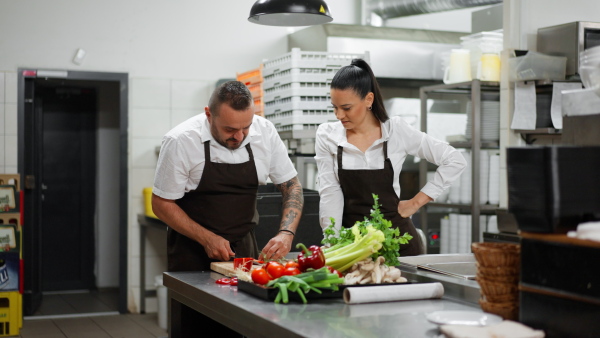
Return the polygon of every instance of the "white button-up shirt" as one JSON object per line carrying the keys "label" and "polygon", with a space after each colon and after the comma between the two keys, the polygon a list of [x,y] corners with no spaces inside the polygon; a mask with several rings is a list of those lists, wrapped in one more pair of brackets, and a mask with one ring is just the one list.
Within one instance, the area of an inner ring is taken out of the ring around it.
{"label": "white button-up shirt", "polygon": [[388,141],[387,151],[394,170],[394,179],[393,186],[397,196],[401,196],[399,178],[401,169],[407,155],[412,155],[438,165],[438,169],[432,179],[420,190],[433,199],[437,198],[444,190],[449,188],[452,182],[458,178],[466,166],[466,161],[462,154],[446,142],[434,138],[412,127],[400,117],[396,116],[381,124],[382,137],[371,145],[364,153],[355,146],[347,142],[346,131],[341,122],[331,122],[320,125],[316,134],[316,154],[315,158],[317,163],[320,199],[320,226],[325,229],[330,223],[330,217],[335,218],[336,228],[341,227],[344,204],[344,198],[339,181],[337,157],[338,146],[343,146],[342,169],[382,169],[384,165],[383,142]]}
{"label": "white button-up shirt", "polygon": [[245,146],[250,142],[257,171],[259,185],[265,185],[269,179],[275,184],[281,184],[297,176],[297,172],[289,158],[288,151],[271,122],[262,117],[255,115],[247,136],[238,149],[231,150],[219,144],[213,137],[210,131],[210,125],[205,114],[199,114],[181,123],[166,134],[163,138],[155,175],[153,193],[163,198],[173,200],[183,197],[185,193],[197,188],[203,173],[205,162],[204,141],[210,140],[210,148],[211,162],[236,164],[249,161],[249,155]]}

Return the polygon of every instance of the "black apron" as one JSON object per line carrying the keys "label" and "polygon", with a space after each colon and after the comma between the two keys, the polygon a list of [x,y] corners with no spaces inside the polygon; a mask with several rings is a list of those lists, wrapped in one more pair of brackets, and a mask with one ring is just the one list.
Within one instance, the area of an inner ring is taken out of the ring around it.
{"label": "black apron", "polygon": [[337,156],[339,181],[344,197],[344,205],[342,226],[347,228],[351,227],[358,221],[363,221],[365,217],[369,217],[374,203],[372,193],[379,196],[380,211],[386,220],[390,220],[395,228],[399,228],[402,236],[406,231],[414,238],[409,243],[400,245],[400,256],[412,256],[425,253],[419,236],[410,218],[403,218],[398,212],[399,199],[393,187],[394,177],[393,167],[387,153],[387,140],[382,146],[385,160],[383,169],[368,170],[370,169],[347,170],[342,168],[342,162],[343,146],[338,146]]}
{"label": "black apron", "polygon": [[[188,192],[180,199],[176,200],[176,204],[193,220],[210,231],[228,240],[237,257],[258,257],[258,250],[254,230],[258,222],[258,213],[256,209],[258,184],[258,177],[250,144],[245,145],[249,155],[249,162],[234,164],[210,162],[210,141],[205,141],[204,145],[205,155],[205,167],[199,184],[196,189]],[[168,266],[168,271],[209,271],[211,262],[218,261],[209,258],[204,249],[199,243],[177,232],[169,227],[167,240]]]}

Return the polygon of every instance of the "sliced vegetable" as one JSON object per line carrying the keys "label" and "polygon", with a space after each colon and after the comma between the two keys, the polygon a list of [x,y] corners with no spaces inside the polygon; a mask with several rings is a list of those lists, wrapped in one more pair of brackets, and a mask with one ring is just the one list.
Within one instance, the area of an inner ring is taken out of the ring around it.
{"label": "sliced vegetable", "polygon": [[237,277],[233,277],[232,279],[231,277],[230,284],[232,286],[237,286],[238,284],[238,279]]}
{"label": "sliced vegetable", "polygon": [[216,282],[217,284],[226,285],[230,285],[231,283],[231,279],[229,278],[219,278],[221,279],[217,279]]}
{"label": "sliced vegetable", "polygon": [[307,248],[303,243],[298,243],[296,247],[302,250],[298,257],[298,262],[300,270],[304,272],[311,268],[315,270],[322,268],[325,264],[325,256],[321,250],[320,246],[314,245]]}
{"label": "sliced vegetable", "polygon": [[254,259],[250,257],[251,258],[235,258],[234,261],[234,270],[236,270],[239,268],[243,269],[243,271],[249,271],[251,270]]}

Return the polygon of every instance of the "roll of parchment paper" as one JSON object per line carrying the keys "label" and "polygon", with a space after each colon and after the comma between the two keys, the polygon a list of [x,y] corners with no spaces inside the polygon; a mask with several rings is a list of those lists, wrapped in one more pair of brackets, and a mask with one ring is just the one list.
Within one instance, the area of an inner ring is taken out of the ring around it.
{"label": "roll of parchment paper", "polygon": [[442,283],[437,282],[435,283],[405,284],[374,286],[347,287],[343,293],[343,297],[346,304],[353,304],[398,301],[424,299],[441,298],[445,292]]}

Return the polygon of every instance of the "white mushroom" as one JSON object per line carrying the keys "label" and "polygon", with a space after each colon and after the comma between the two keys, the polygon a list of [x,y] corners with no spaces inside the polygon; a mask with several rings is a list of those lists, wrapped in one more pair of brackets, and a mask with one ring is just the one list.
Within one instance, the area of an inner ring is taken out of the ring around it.
{"label": "white mushroom", "polygon": [[363,265],[359,268],[363,271],[371,271],[375,268],[375,264],[374,262],[370,262],[368,263]]}
{"label": "white mushroom", "polygon": [[377,284],[381,283],[382,277],[383,279],[383,274],[380,268],[381,263],[385,261],[385,259],[381,256],[379,256],[375,261],[373,271],[371,275],[372,279],[373,282]]}
{"label": "white mushroom", "polygon": [[360,284],[366,284],[371,282],[372,280],[370,275],[370,273],[367,277],[362,279],[359,283]]}

